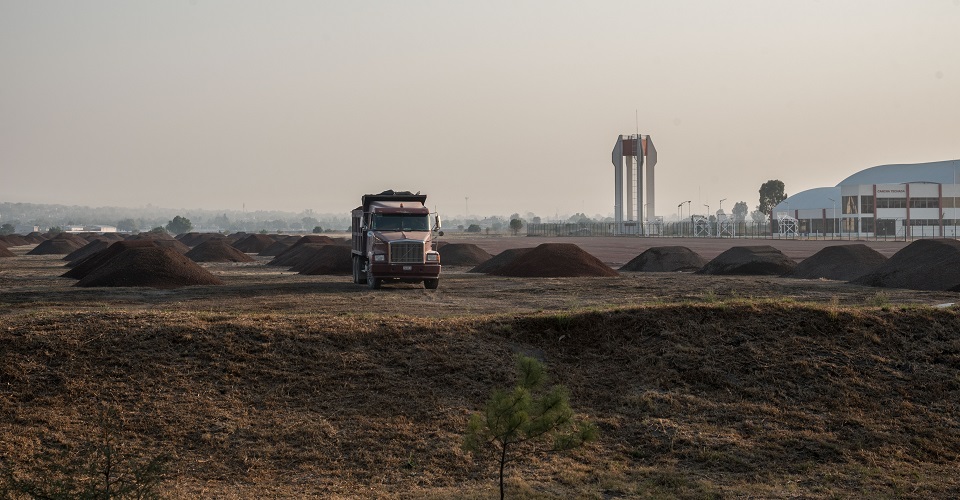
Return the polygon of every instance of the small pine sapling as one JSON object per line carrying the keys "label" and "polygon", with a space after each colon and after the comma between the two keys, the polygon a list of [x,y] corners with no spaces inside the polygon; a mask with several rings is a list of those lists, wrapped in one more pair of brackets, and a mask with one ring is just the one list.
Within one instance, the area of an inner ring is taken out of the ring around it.
{"label": "small pine sapling", "polygon": [[471,416],[463,443],[464,449],[475,454],[495,452],[499,467],[500,498],[504,499],[504,471],[507,464],[526,454],[564,451],[579,447],[584,443],[597,438],[597,427],[588,421],[575,419],[569,401],[569,392],[563,385],[556,385],[548,389],[544,389],[547,377],[546,370],[543,364],[531,357],[517,356],[518,382],[512,390],[496,389],[492,394],[483,411]]}

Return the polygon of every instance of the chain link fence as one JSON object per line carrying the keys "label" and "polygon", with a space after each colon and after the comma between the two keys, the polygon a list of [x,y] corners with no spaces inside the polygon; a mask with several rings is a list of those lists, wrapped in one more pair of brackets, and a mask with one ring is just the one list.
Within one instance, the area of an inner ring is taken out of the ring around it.
{"label": "chain link fence", "polygon": [[801,219],[787,231],[780,228],[777,220],[758,223],[751,221],[707,221],[704,217],[691,220],[676,222],[650,222],[646,223],[626,222],[618,224],[611,222],[526,224],[526,235],[545,237],[626,236],[664,238],[676,238],[685,237],[764,239],[904,241],[923,238],[960,238],[960,221],[950,219],[949,224],[931,223],[936,221],[908,221],[904,219],[867,219],[873,227],[860,228],[855,219],[829,220],[824,224],[822,220]]}

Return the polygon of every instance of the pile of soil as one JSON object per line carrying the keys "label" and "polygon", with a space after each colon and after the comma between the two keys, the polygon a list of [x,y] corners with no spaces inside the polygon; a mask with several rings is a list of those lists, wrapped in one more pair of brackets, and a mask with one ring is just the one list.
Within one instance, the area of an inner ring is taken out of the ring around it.
{"label": "pile of soil", "polygon": [[103,250],[99,251],[84,258],[68,264],[72,268],[60,276],[79,280],[83,278],[103,265],[117,255],[128,249],[134,248],[153,247],[158,247],[156,241],[147,239],[142,240],[120,241],[113,243]]}
{"label": "pile of soil", "polygon": [[41,233],[37,232],[32,232],[24,236],[24,239],[30,244],[38,244],[47,239]]}
{"label": "pile of soil", "polygon": [[488,274],[502,276],[525,277],[611,277],[620,276],[617,272],[592,255],[583,250],[575,244],[563,243],[544,243],[517,257],[510,264]]}
{"label": "pile of soil", "polygon": [[271,256],[275,257],[289,248],[291,244],[284,241],[275,241],[275,242],[262,251],[257,254],[263,256]]}
{"label": "pile of soil", "polygon": [[442,265],[457,266],[476,266],[489,260],[493,257],[489,253],[474,244],[466,243],[449,243],[439,247],[440,261]]}
{"label": "pile of soil", "polygon": [[352,275],[352,253],[351,248],[343,245],[322,245],[311,253],[298,264],[290,269],[304,275]]}
{"label": "pile of soil", "polygon": [[295,244],[270,261],[267,265],[290,267],[297,266],[312,258],[315,253],[320,249],[326,246],[343,246],[318,243]]}
{"label": "pile of soil", "polygon": [[199,285],[223,285],[222,281],[197,264],[181,254],[169,248],[161,247],[143,247],[126,249],[80,280],[75,286],[88,287],[122,287],[137,286],[167,289]]}
{"label": "pile of soil", "polygon": [[255,262],[254,258],[228,244],[228,240],[222,239],[211,239],[199,244],[184,255],[195,262]]}
{"label": "pile of soil", "polygon": [[143,232],[133,235],[129,235],[125,240],[139,240],[143,239],[164,240],[175,240],[175,238],[165,231],[161,232],[160,231],[156,232]]}
{"label": "pile of soil", "polygon": [[0,236],[0,246],[12,247],[13,246],[22,246],[32,244],[27,240],[23,236],[15,234],[10,234],[12,235]]}
{"label": "pile of soil", "polygon": [[800,262],[790,277],[805,279],[818,279],[822,278],[843,281],[850,281],[860,277],[872,271],[885,263],[888,258],[864,244],[851,244],[826,247]]}
{"label": "pile of soil", "polygon": [[922,239],[913,242],[896,253],[883,264],[867,274],[850,282],[857,284],[878,287],[902,288],[918,290],[939,290],[960,291],[960,241],[949,239]]}
{"label": "pile of soil", "polygon": [[760,245],[758,246],[745,246],[733,247],[722,253],[705,265],[697,274],[724,275],[774,275],[779,276],[792,273],[798,264],[779,250],[769,245]]}
{"label": "pile of soil", "polygon": [[252,234],[232,244],[233,247],[245,253],[259,253],[270,247],[275,241],[273,237],[263,234]]}
{"label": "pile of soil", "polygon": [[534,248],[515,248],[513,249],[507,249],[503,251],[468,271],[471,273],[482,273],[489,274],[499,270],[513,262],[518,257],[525,254]]}
{"label": "pile of soil", "polygon": [[0,258],[13,257],[17,256],[14,253],[4,246],[0,244]]}
{"label": "pile of soil", "polygon": [[189,247],[194,247],[206,241],[213,240],[222,240],[227,238],[223,235],[218,233],[206,233],[192,232],[190,233],[186,233],[175,238],[177,240]]}
{"label": "pile of soil", "polygon": [[81,248],[86,243],[80,244],[70,238],[62,238],[59,237],[47,240],[42,242],[33,249],[28,252],[27,255],[55,255],[60,254],[65,255]]}
{"label": "pile of soil", "polygon": [[113,241],[120,241],[125,239],[123,235],[116,233],[104,233],[98,236],[101,237],[99,238]]}
{"label": "pile of soil", "polygon": [[660,247],[651,247],[618,269],[621,271],[640,272],[692,272],[699,271],[708,261],[695,252],[683,246],[664,246]]}
{"label": "pile of soil", "polygon": [[96,239],[62,258],[68,262],[67,266],[70,267],[77,262],[95,253],[105,249],[110,246],[113,242],[102,239]]}
{"label": "pile of soil", "polygon": [[[334,244],[338,242],[327,236],[317,235],[307,235],[298,238],[285,250],[277,254],[275,259],[268,263],[268,265],[291,266],[295,264],[288,263],[295,254],[299,252],[302,247],[309,244],[324,245]],[[289,243],[289,240],[284,241]]]}

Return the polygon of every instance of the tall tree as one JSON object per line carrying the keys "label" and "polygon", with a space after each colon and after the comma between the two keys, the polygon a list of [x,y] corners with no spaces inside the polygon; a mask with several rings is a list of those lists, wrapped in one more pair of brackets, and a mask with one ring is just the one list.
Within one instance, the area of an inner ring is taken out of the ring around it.
{"label": "tall tree", "polygon": [[193,227],[191,221],[184,217],[178,215],[168,222],[166,226],[167,231],[175,235],[183,234],[191,231]]}
{"label": "tall tree", "polygon": [[769,180],[762,184],[759,190],[759,203],[757,210],[766,215],[770,215],[775,206],[788,197],[784,191],[785,187],[783,182],[779,180]]}
{"label": "tall tree", "polygon": [[737,222],[743,222],[746,218],[749,211],[748,206],[745,201],[740,201],[733,206],[732,211],[733,219]]}

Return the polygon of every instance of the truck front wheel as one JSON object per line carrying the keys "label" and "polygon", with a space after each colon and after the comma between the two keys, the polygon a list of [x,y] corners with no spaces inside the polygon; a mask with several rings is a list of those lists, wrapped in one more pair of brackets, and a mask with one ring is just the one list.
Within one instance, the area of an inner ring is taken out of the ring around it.
{"label": "truck front wheel", "polygon": [[369,270],[365,277],[365,281],[369,288],[373,290],[379,289],[381,286],[382,279],[373,277],[371,272]]}
{"label": "truck front wheel", "polygon": [[425,289],[427,289],[434,290],[438,288],[439,283],[439,279],[425,279],[424,281],[424,285]]}

